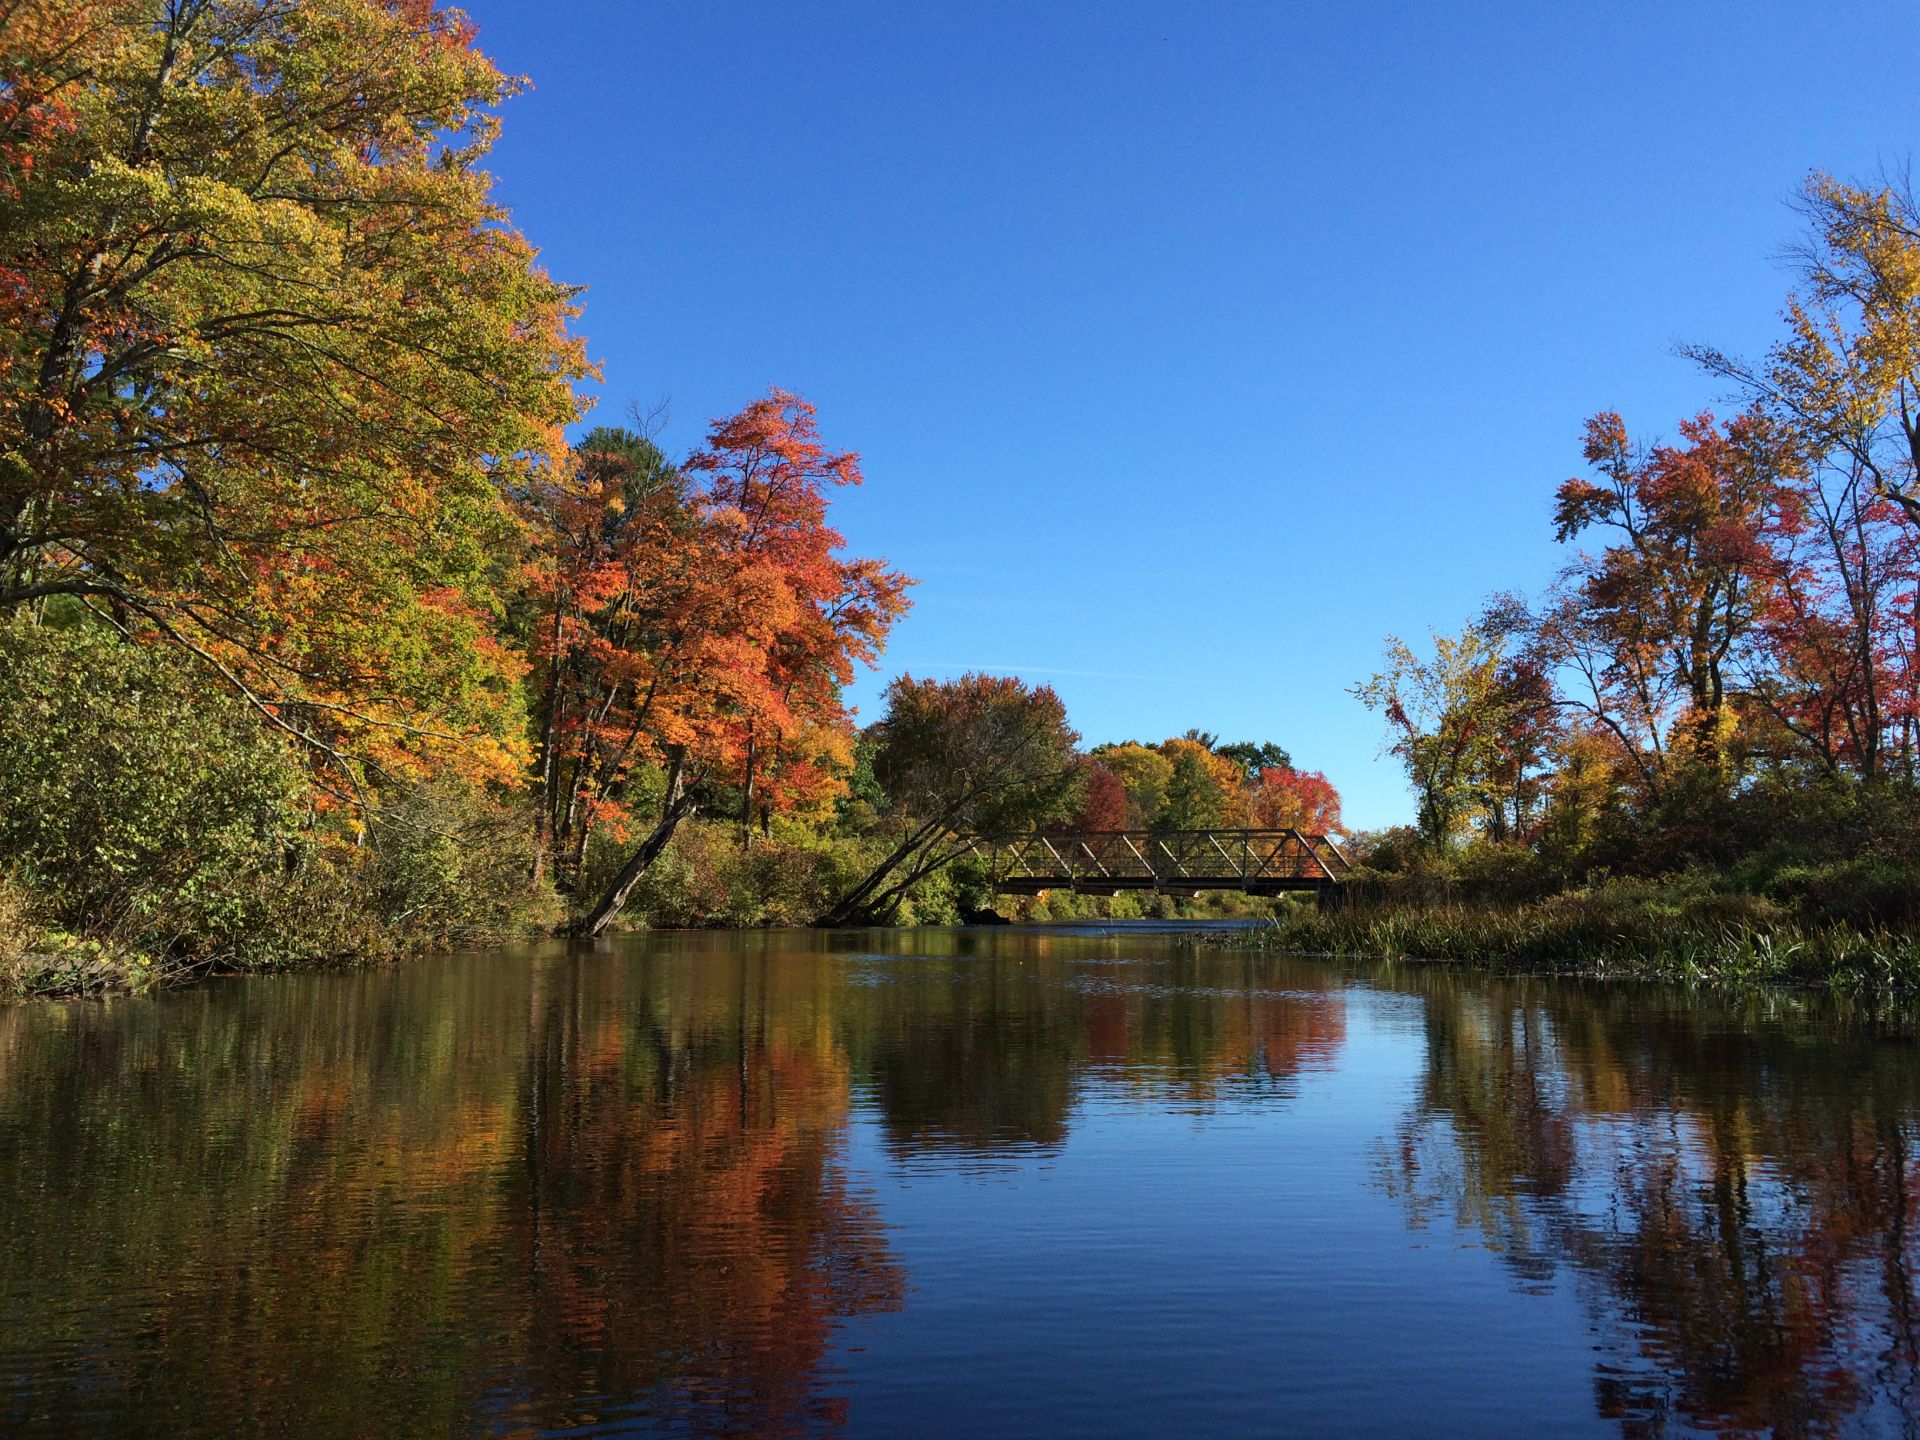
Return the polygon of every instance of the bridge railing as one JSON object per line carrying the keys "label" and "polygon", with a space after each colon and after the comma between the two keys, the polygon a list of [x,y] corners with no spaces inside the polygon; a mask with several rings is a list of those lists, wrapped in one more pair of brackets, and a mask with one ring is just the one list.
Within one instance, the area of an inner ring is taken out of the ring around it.
{"label": "bridge railing", "polygon": [[986,854],[997,878],[1033,883],[1053,880],[1064,886],[1118,881],[1166,885],[1239,883],[1250,886],[1284,883],[1336,883],[1346,878],[1352,868],[1338,846],[1323,834],[1287,829],[1217,829],[1186,831],[1039,832],[975,837],[974,846]]}

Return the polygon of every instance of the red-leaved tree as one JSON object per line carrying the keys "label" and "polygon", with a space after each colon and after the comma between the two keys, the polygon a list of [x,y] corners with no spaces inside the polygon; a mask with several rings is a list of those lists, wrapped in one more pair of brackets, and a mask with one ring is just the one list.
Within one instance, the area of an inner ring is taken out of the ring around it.
{"label": "red-leaved tree", "polygon": [[541,723],[540,786],[543,848],[557,860],[563,889],[576,884],[590,836],[602,825],[624,839],[632,820],[633,782],[640,773],[663,775],[650,828],[577,927],[588,935],[603,929],[681,823],[715,784],[739,784],[743,818],[834,794],[851,752],[851,717],[841,697],[858,664],[874,662],[894,621],[905,611],[907,578],[876,560],[842,557],[842,536],[825,522],[830,489],[861,482],[855,455],[828,451],[820,442],[811,405],[777,389],[710,428],[706,444],[677,468],[641,436],[595,431],[566,475],[527,497],[527,514],[541,546],[530,572]]}

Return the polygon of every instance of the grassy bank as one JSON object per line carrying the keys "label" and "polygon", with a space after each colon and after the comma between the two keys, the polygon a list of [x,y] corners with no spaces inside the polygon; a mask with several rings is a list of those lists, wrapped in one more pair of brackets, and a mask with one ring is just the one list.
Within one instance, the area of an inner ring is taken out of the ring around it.
{"label": "grassy bank", "polygon": [[1362,898],[1345,909],[1324,912],[1302,904],[1282,908],[1272,929],[1231,942],[1335,956],[1471,964],[1507,970],[1598,977],[1907,991],[1920,989],[1920,937],[1910,929],[1858,924],[1799,913],[1767,897],[1705,889],[1697,883],[1623,883],[1526,902],[1417,903],[1404,900]]}

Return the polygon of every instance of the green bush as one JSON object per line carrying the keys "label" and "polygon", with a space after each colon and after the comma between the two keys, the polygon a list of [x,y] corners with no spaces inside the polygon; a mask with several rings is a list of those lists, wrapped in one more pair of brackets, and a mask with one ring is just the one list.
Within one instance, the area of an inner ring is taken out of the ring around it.
{"label": "green bush", "polygon": [[1784,867],[1758,882],[1767,894],[1788,905],[1805,920],[1849,924],[1858,927],[1920,928],[1920,867],[1869,857],[1819,864]]}
{"label": "green bush", "polygon": [[382,799],[369,829],[371,841],[357,863],[357,884],[382,926],[413,948],[442,948],[496,941],[555,924],[560,916],[552,894],[529,881],[535,867],[534,829],[526,805],[464,782],[445,780]]}
{"label": "green bush", "polygon": [[51,627],[13,623],[0,626],[0,865],[31,893],[48,923],[78,932],[118,935],[140,948],[176,952],[215,949],[265,922],[267,897],[300,856],[303,782],[295,757],[258,722],[170,654],[131,644],[93,626]]}
{"label": "green bush", "polygon": [[383,795],[365,831],[316,810],[299,755],[251,711],[172,652],[133,644],[97,625],[0,625],[0,924],[0,961],[12,990],[94,988],[112,971],[124,985],[212,966],[257,968],[347,959],[374,959],[505,938],[556,918],[551,898],[533,888],[531,827],[518,806],[470,785],[450,781]]}
{"label": "green bush", "polygon": [[[755,832],[743,847],[737,822],[697,818],[682,823],[670,843],[637,884],[622,916],[626,924],[670,928],[721,926],[758,927],[810,924],[843,890],[851,887],[879,858],[877,841],[818,834],[804,826],[776,821],[770,836]],[[575,902],[582,909],[598,897],[638,842],[633,836],[617,840],[602,833],[592,841]],[[942,885],[938,876],[910,901],[901,918],[908,923],[926,923],[924,917],[943,910]]]}
{"label": "green bush", "polygon": [[1824,985],[1845,988],[1920,989],[1920,938],[1909,932],[1800,920],[1771,898],[1713,888],[1713,875],[1692,871],[1669,882],[1623,881],[1526,904],[1462,904],[1431,906],[1359,903],[1331,913],[1296,906],[1251,943],[1315,953],[1472,964],[1531,971],[1607,976]]}

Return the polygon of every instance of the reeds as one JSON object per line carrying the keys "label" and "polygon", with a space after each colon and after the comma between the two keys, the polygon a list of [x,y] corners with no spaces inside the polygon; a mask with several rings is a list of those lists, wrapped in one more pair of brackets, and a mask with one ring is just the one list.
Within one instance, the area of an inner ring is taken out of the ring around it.
{"label": "reeds", "polygon": [[1513,906],[1383,907],[1361,906],[1339,911],[1294,910],[1242,943],[1331,955],[1477,964],[1508,970],[1669,980],[1808,985],[1847,989],[1902,990],[1920,988],[1920,936],[1905,931],[1865,930],[1838,924],[1810,925],[1787,918],[1714,914],[1711,907],[1665,903],[1659,897],[1601,892]]}

